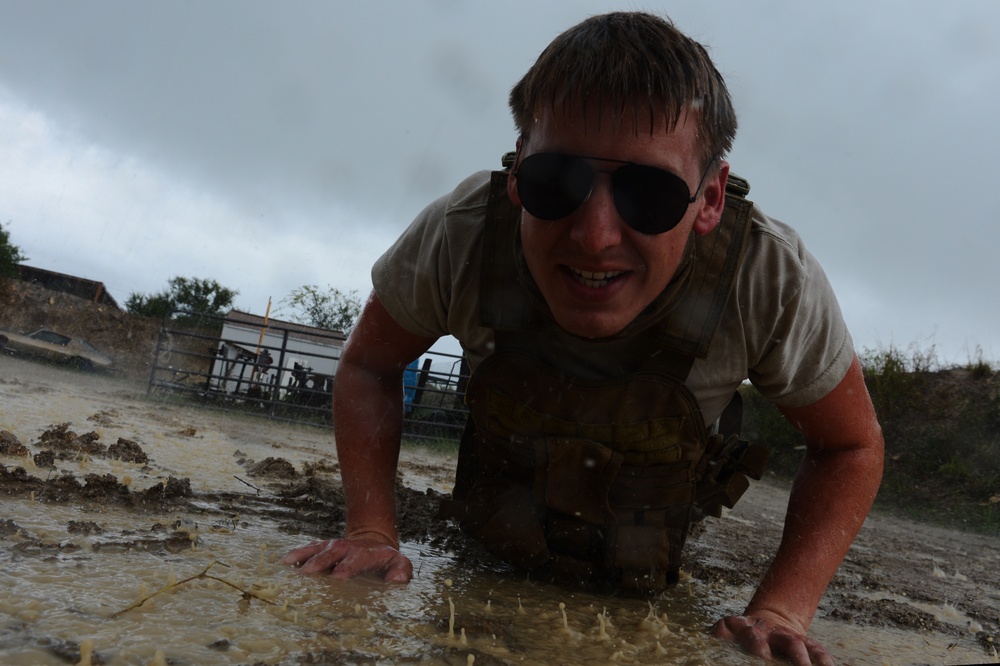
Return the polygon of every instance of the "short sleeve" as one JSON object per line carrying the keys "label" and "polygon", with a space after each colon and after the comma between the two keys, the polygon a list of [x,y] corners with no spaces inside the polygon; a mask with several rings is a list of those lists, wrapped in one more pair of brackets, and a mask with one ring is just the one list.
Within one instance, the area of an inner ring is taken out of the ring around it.
{"label": "short sleeve", "polygon": [[825,273],[813,255],[806,249],[797,233],[777,221],[771,220],[769,224],[754,229],[759,241],[756,245],[760,253],[755,259],[758,270],[766,273],[766,278],[752,281],[750,300],[769,316],[764,319],[754,319],[746,324],[751,332],[749,354],[749,379],[762,394],[777,404],[795,407],[811,404],[824,396],[837,386],[846,374],[854,358],[853,344],[834,292]]}
{"label": "short sleeve", "polygon": [[853,344],[831,285],[815,257],[806,250],[798,234],[790,227],[768,217],[755,207],[748,248],[735,285],[706,358],[695,360],[687,383],[698,399],[707,423],[718,417],[742,382],[749,379],[764,396],[779,405],[796,407],[811,404],[829,393],[845,376],[854,356]]}
{"label": "short sleeve", "polygon": [[466,179],[451,193],[434,201],[424,209],[397,240],[375,263],[371,273],[374,290],[385,308],[398,324],[412,333],[429,338],[453,335],[464,345],[481,344],[487,333],[479,327],[477,302],[482,266],[483,223],[488,199],[490,172],[481,171]]}

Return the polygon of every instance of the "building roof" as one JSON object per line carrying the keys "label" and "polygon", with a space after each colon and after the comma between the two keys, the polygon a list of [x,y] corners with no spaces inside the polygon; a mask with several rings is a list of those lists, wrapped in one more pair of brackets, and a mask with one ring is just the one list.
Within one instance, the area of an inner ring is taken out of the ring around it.
{"label": "building roof", "polygon": [[27,282],[34,283],[47,289],[67,293],[99,304],[106,305],[121,311],[121,308],[115,300],[107,291],[103,283],[87,279],[29,266],[20,263],[17,267],[20,280]]}
{"label": "building roof", "polygon": [[[321,344],[338,347],[342,347],[346,337],[342,331],[334,331],[292,322],[287,322],[270,318],[266,322],[266,326],[269,331],[282,333],[288,330],[290,338],[315,342]],[[265,317],[236,310],[231,310],[224,319],[226,324],[240,325],[250,328],[259,329],[265,326]]]}

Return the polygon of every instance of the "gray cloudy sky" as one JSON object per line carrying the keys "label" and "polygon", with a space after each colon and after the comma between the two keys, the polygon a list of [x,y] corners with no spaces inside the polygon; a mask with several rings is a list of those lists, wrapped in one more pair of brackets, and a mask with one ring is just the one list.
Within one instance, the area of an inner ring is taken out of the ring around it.
{"label": "gray cloudy sky", "polygon": [[448,0],[263,3],[250,1],[52,2],[5,0],[0,5],[0,220],[35,266],[103,281],[120,303],[132,292],[159,292],[174,275],[211,278],[239,291],[237,306],[260,313],[305,283],[368,292],[370,265],[421,208],[473,170],[496,167],[515,139],[505,94],[554,35],[588,15],[614,9],[644,9],[667,14],[686,32],[708,45],[733,94],[742,125],[730,162],[753,186],[752,196],[768,213],[796,226],[833,281],[859,349],[888,345],[936,347],[943,360],[964,363],[981,347],[988,360],[1000,360],[998,180],[1000,176],[1000,2],[839,1],[835,3],[769,2],[491,2]]}

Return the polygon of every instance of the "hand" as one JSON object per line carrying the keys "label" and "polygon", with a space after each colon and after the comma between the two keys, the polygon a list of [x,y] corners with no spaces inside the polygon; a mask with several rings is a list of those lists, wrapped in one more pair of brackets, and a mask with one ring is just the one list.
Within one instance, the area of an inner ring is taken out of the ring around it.
{"label": "hand", "polygon": [[795,666],[835,666],[834,659],[819,642],[790,627],[775,614],[761,613],[755,617],[739,616],[723,618],[714,625],[712,633],[716,637],[736,642],[752,654],[771,661],[782,657]]}
{"label": "hand", "polygon": [[300,571],[307,574],[328,572],[334,579],[347,579],[365,573],[377,572],[383,573],[385,582],[407,583],[412,577],[412,563],[394,547],[386,544],[377,538],[365,537],[357,537],[349,539],[334,539],[314,542],[291,551],[282,558],[281,563],[297,566],[301,565]]}

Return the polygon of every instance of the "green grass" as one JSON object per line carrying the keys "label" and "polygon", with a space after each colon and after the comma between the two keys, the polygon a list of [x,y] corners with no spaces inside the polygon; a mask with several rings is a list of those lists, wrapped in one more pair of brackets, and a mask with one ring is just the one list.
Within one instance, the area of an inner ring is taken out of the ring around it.
{"label": "green grass", "polygon": [[[977,357],[964,365],[942,366],[933,350],[887,348],[865,351],[861,356],[865,379],[882,426],[886,447],[886,466],[876,508],[899,515],[987,534],[1000,534],[1000,372],[977,351]],[[780,478],[791,479],[798,468],[805,442],[773,406],[751,387],[744,387],[744,436],[767,446],[771,451],[770,472]]]}

